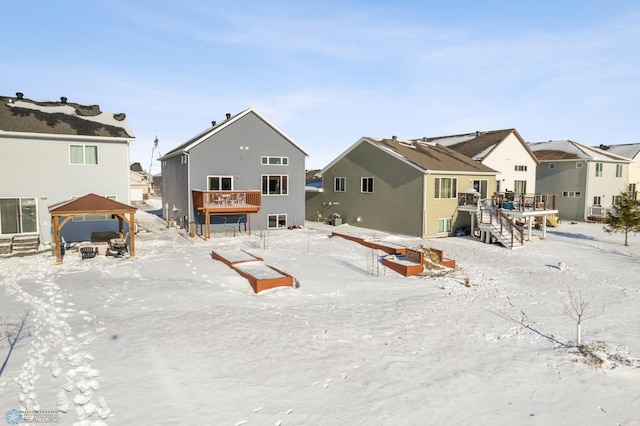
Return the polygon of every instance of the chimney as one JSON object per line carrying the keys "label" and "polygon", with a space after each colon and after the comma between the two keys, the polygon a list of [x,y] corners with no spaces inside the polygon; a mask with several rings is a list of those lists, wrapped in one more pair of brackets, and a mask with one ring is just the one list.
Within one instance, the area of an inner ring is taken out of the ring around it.
{"label": "chimney", "polygon": [[67,102],[67,97],[62,96],[60,99],[61,101],[61,103],[66,104]]}
{"label": "chimney", "polygon": [[227,120],[231,118],[231,114],[230,113],[226,113],[226,118]]}
{"label": "chimney", "polygon": [[16,93],[16,97],[18,100],[22,100],[24,95],[23,94],[22,92],[18,92]]}
{"label": "chimney", "polygon": [[477,138],[479,136],[481,132],[480,131],[476,131],[475,134]]}
{"label": "chimney", "polygon": [[215,120],[211,122],[213,128],[214,127],[215,127],[217,123]]}

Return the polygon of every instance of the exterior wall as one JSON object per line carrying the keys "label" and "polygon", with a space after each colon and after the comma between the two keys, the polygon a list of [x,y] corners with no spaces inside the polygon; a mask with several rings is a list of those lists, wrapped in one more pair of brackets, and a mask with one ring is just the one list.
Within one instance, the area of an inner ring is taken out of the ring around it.
{"label": "exterior wall", "polygon": [[[493,150],[481,163],[487,166],[502,173],[498,177],[500,187],[500,191],[510,190],[514,191],[516,180],[526,180],[526,192],[530,194],[536,193],[536,171],[537,165],[536,161],[512,132],[508,137]],[[514,167],[518,165],[523,165],[527,167],[527,171],[516,171]],[[492,194],[496,189],[496,185],[490,188],[489,194]]]}
{"label": "exterior wall", "polygon": [[[193,148],[190,153],[190,188],[207,190],[207,176],[233,176],[233,190],[262,190],[262,175],[288,175],[288,195],[262,195],[261,219],[257,214],[251,216],[252,228],[257,228],[261,220],[265,230],[268,225],[268,214],[286,214],[287,226],[304,225],[305,215],[305,153],[265,122],[252,111],[231,125],[222,129]],[[261,156],[288,157],[288,165],[262,165]],[[194,212],[190,190],[189,191],[189,220],[202,223],[203,217]],[[164,186],[163,193],[167,192],[166,176],[163,171]]]}
{"label": "exterior wall", "polygon": [[640,191],[640,152],[633,158],[633,162],[629,164],[629,185],[635,184],[635,188],[636,192]]}
{"label": "exterior wall", "polygon": [[188,163],[189,157],[185,154],[181,154],[162,161],[162,183],[163,187],[162,196],[162,217],[168,221],[174,220],[178,221],[192,210],[190,208],[192,202],[188,184]]}
{"label": "exterior wall", "polygon": [[[117,201],[129,204],[129,147],[126,141],[108,141],[104,139],[87,137],[49,138],[45,135],[27,135],[23,136],[0,136],[0,182],[5,183],[0,186],[0,198],[36,198],[38,231],[42,243],[51,243],[51,219],[47,206],[91,193],[116,197]],[[92,231],[117,230],[118,220],[84,222],[70,221],[62,229],[62,235],[67,242],[88,240]],[[89,144],[98,146],[98,165],[70,165],[69,144]]]}
{"label": "exterior wall", "polygon": [[[563,220],[575,220],[582,221],[586,220],[585,212],[588,201],[587,186],[588,162],[581,160],[561,160],[557,161],[542,161],[540,165],[537,169],[536,182],[537,180],[537,192],[542,193],[556,194],[557,207],[559,218]],[[580,197],[575,197],[563,196],[563,192],[580,192]],[[549,167],[550,162],[556,166],[552,169]],[[577,163],[582,163],[582,169],[576,166]]]}
{"label": "exterior wall", "polygon": [[[628,164],[610,162],[603,162],[603,169],[602,176],[596,177],[596,161],[590,161],[588,164],[588,172],[587,179],[588,185],[586,203],[586,209],[584,213],[584,221],[589,215],[590,206],[593,206],[594,197],[601,196],[601,207],[606,208],[611,208],[613,204],[613,197],[628,189]],[[616,165],[622,164],[623,168],[621,177],[616,177]]]}
{"label": "exterior wall", "polygon": [[[439,237],[445,237],[451,235],[450,233],[438,233],[438,219],[451,219],[451,233],[454,233],[457,228],[471,225],[471,215],[467,212],[458,212],[458,194],[468,189],[473,189],[473,180],[487,180],[487,188],[494,188],[496,184],[496,176],[476,175],[432,174],[428,174],[424,176],[425,182],[425,192],[424,197],[426,200],[425,229],[422,238]],[[457,193],[455,198],[441,199],[435,198],[436,178],[457,178]]]}
{"label": "exterior wall", "polygon": [[[401,161],[366,143],[362,143],[323,173],[323,192],[316,195],[309,195],[314,201],[314,206],[317,210],[309,206],[311,220],[317,220],[319,214],[324,221],[329,220],[334,212],[339,214],[343,222],[352,225],[405,235],[422,236],[423,202],[423,173]],[[374,193],[361,192],[361,177],[374,177]],[[334,192],[335,177],[346,177],[345,192]]]}

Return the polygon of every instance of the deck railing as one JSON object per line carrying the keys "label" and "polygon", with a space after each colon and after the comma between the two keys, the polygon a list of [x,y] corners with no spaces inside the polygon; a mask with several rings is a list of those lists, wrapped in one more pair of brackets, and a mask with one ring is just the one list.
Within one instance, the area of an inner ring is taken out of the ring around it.
{"label": "deck railing", "polygon": [[511,192],[501,192],[493,194],[493,204],[508,210],[531,211],[556,210],[556,194],[547,194],[543,193],[529,194],[515,194]]}
{"label": "deck railing", "polygon": [[229,191],[214,191],[192,190],[192,194],[194,206],[196,210],[206,211],[211,214],[220,213],[228,213],[257,212],[261,206],[261,191],[257,190]]}

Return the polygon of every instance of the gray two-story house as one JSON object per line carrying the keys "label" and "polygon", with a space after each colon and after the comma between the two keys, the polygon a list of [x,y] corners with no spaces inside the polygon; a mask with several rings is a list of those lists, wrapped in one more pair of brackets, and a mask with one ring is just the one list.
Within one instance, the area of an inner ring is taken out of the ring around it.
{"label": "gray two-story house", "polygon": [[[88,105],[68,102],[66,97],[61,97],[59,101],[45,101],[28,99],[20,92],[14,97],[0,96],[0,238],[4,240],[36,236],[39,244],[51,243],[51,217],[48,210],[48,206],[91,193],[101,195],[125,204],[129,204],[129,145],[134,139],[133,133],[125,114],[102,112],[98,105]],[[63,229],[62,236],[66,241],[80,241],[89,239],[92,231],[118,231],[118,220],[106,215],[75,216]]]}
{"label": "gray two-story house", "polygon": [[198,232],[207,237],[211,232],[251,231],[251,228],[274,229],[303,225],[305,218],[305,161],[308,153],[290,137],[252,107],[234,115],[228,114],[221,122],[212,121],[211,126],[161,157],[163,218],[181,228],[195,226]]}
{"label": "gray two-story house", "polygon": [[558,140],[545,142],[529,143],[530,147],[540,162],[540,166],[537,168],[536,183],[538,191],[551,194],[556,194],[558,215],[560,219],[581,221],[596,220],[606,217],[607,210],[611,208],[622,191],[628,190],[629,185],[628,170],[631,160],[600,149],[593,148],[568,140]]}

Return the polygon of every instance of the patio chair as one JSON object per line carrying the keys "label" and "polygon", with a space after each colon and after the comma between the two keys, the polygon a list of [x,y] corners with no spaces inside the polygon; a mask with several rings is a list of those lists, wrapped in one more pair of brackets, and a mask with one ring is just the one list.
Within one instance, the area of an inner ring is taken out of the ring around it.
{"label": "patio chair", "polygon": [[109,240],[109,248],[107,249],[106,256],[121,257],[127,253],[128,253],[128,243],[129,233],[127,233],[124,238],[114,238]]}

